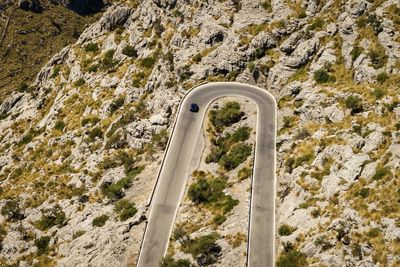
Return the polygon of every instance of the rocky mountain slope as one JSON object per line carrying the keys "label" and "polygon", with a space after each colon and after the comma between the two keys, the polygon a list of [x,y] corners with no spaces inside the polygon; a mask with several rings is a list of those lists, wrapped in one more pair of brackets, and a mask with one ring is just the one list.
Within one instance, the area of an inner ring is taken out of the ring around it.
{"label": "rocky mountain slope", "polygon": [[142,2],[131,1],[110,6],[100,19],[83,32],[76,43],[65,47],[44,66],[33,83],[26,90],[14,91],[0,106],[0,151],[1,215],[0,220],[1,264],[79,266],[96,266],[132,264],[136,261],[147,213],[146,207],[177,107],[184,93],[194,85],[208,81],[235,81],[255,84],[271,91],[278,100],[277,189],[277,266],[396,266],[400,264],[400,254],[399,129],[400,103],[398,97],[400,45],[400,7],[398,1],[390,0],[363,1],[311,0],[296,1],[170,0],[147,0]]}

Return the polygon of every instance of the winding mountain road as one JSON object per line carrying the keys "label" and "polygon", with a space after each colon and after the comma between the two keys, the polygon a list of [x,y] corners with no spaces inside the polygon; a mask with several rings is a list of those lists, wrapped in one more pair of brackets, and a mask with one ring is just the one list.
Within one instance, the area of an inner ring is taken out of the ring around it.
{"label": "winding mountain road", "polygon": [[[206,111],[211,102],[217,98],[228,96],[240,96],[252,100],[257,106],[257,120],[255,152],[250,208],[250,218],[247,260],[250,267],[267,266],[274,266],[275,236],[275,149],[276,127],[276,103],[272,95],[265,90],[247,84],[221,82],[202,85],[191,90],[182,101],[159,175],[158,180],[151,203],[149,220],[145,233],[138,262],[138,267],[157,267],[166,252],[175,217],[180,203],[183,197],[189,174],[190,164],[201,129]],[[190,103],[197,103],[201,110],[197,113],[189,112]]]}

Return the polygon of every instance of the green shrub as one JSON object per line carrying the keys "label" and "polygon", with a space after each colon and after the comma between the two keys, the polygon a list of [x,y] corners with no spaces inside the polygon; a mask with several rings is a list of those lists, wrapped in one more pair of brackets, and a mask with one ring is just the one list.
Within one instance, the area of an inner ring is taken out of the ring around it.
{"label": "green shrub", "polygon": [[240,202],[232,198],[231,196],[224,193],[224,189],[226,188],[226,183],[225,179],[221,178],[206,179],[205,177],[201,177],[189,187],[188,196],[191,201],[197,204],[205,204],[218,209],[221,210],[224,214],[230,211],[235,206]]}
{"label": "green shrub", "polygon": [[149,56],[151,57],[144,58],[140,60],[140,66],[141,66],[145,68],[152,68],[154,65],[156,61],[155,57],[153,56]]}
{"label": "green shrub", "polygon": [[373,13],[368,15],[367,20],[368,24],[371,26],[375,33],[375,34],[379,34],[383,29],[380,19],[374,14]]}
{"label": "green shrub", "polygon": [[307,16],[305,12],[306,11],[302,11],[298,14],[298,18],[301,19],[308,17]]}
{"label": "green shrub", "polygon": [[238,176],[238,180],[241,181],[246,179],[250,177],[252,173],[252,169],[250,168],[245,167],[240,170],[239,169]]}
{"label": "green shrub", "polygon": [[88,125],[86,124],[90,124],[94,125],[101,121],[101,119],[99,117],[95,116],[91,116],[84,118],[81,123],[82,127]]}
{"label": "green shrub", "polygon": [[297,228],[294,228],[286,224],[282,224],[279,229],[279,235],[284,236],[288,236],[292,234],[296,229]]}
{"label": "green shrub", "polygon": [[363,48],[358,46],[354,46],[351,52],[351,56],[353,61],[354,61],[361,55],[364,50]]}
{"label": "green shrub", "polygon": [[239,143],[239,144],[234,145],[228,153],[222,156],[219,162],[219,164],[225,168],[227,170],[232,170],[234,169],[246,160],[248,156],[250,156],[252,152],[252,146],[248,144]]}
{"label": "green shrub", "polygon": [[39,229],[43,231],[47,230],[54,226],[58,226],[59,227],[63,226],[66,221],[66,217],[65,214],[62,209],[59,205],[55,205],[52,209],[48,209],[42,210],[42,215],[40,220],[35,223],[35,226]]}
{"label": "green shrub", "polygon": [[19,84],[17,88],[17,91],[20,92],[24,92],[28,91],[29,87],[27,83],[23,82]]}
{"label": "green shrub", "polygon": [[123,54],[129,57],[134,57],[135,59],[138,55],[136,50],[133,46],[127,45],[129,46],[124,47],[122,51],[122,55]]}
{"label": "green shrub", "polygon": [[92,64],[94,65],[91,65],[88,69],[89,72],[93,72],[94,73],[98,71],[98,65],[96,64]]}
{"label": "green shrub", "polygon": [[114,58],[115,50],[113,49],[109,50],[104,54],[102,61],[102,68],[105,70],[107,70],[115,67],[118,63],[118,61],[114,60]]}
{"label": "green shrub", "polygon": [[207,164],[213,162],[219,162],[220,158],[225,154],[225,152],[222,148],[213,146],[212,148],[211,146],[211,150],[210,152],[207,156],[205,160],[205,161]]}
{"label": "green shrub", "polygon": [[386,93],[386,91],[384,89],[380,88],[376,88],[375,90],[374,88],[373,94],[376,100],[381,99]]}
{"label": "green shrub", "polygon": [[112,114],[116,111],[121,107],[124,105],[125,98],[126,97],[122,95],[112,101],[110,104],[108,109],[111,114]]}
{"label": "green shrub", "polygon": [[86,233],[87,232],[83,230],[79,230],[75,232],[74,233],[72,238],[74,239],[77,239],[78,238]]}
{"label": "green shrub", "polygon": [[372,228],[367,232],[367,236],[371,238],[374,238],[379,236],[381,232],[381,229],[377,228]]}
{"label": "green shrub", "polygon": [[376,80],[381,84],[385,83],[389,78],[389,76],[386,72],[382,72],[380,73],[376,76]]}
{"label": "green shrub", "polygon": [[345,104],[348,109],[350,109],[352,114],[355,114],[360,112],[363,111],[362,101],[360,97],[356,95],[351,95],[347,97],[345,101]]}
{"label": "green shrub", "polygon": [[17,200],[7,200],[4,206],[2,207],[1,212],[2,215],[7,217],[7,219],[13,221],[17,220],[21,220],[25,217],[24,216],[21,211],[21,209]]}
{"label": "green shrub", "polygon": [[49,243],[51,238],[49,237],[51,236],[43,236],[38,239],[35,240],[35,245],[37,248],[37,255],[42,255],[46,253],[47,253]]}
{"label": "green shrub", "polygon": [[31,142],[34,137],[34,136],[33,132],[30,131],[24,135],[18,143],[19,146],[27,144]]}
{"label": "green shrub", "polygon": [[114,133],[107,141],[105,147],[106,149],[110,149],[112,148],[116,149],[123,148],[125,145],[126,147],[126,142],[121,133]]}
{"label": "green shrub", "polygon": [[198,63],[201,61],[202,57],[203,56],[199,53],[192,57],[193,62]]}
{"label": "green shrub", "polygon": [[61,120],[60,120],[56,121],[56,122],[54,126],[54,129],[61,131],[63,131],[65,127],[65,123]]}
{"label": "green shrub", "polygon": [[211,110],[209,116],[210,121],[219,133],[220,132],[222,131],[224,127],[228,127],[237,122],[240,121],[244,114],[240,109],[240,104],[237,102],[227,102],[221,109],[215,110]]}
{"label": "green shrub", "polygon": [[85,84],[85,82],[84,78],[82,78],[78,79],[78,80],[74,82],[74,86],[79,87]]}
{"label": "green shrub", "polygon": [[186,253],[190,253],[195,259],[200,255],[206,256],[206,257],[208,264],[206,265],[213,263],[216,259],[213,258],[213,254],[212,251],[219,246],[215,243],[219,236],[217,233],[212,233],[212,234],[199,237],[196,238],[192,240],[190,240],[182,244],[182,251]]}
{"label": "green shrub", "polygon": [[314,72],[314,80],[319,84],[331,82],[335,82],[336,81],[335,77],[329,75],[328,72],[322,69],[321,69]]}
{"label": "green shrub", "polygon": [[358,195],[362,197],[363,198],[367,198],[369,196],[370,190],[369,188],[362,188],[358,193]]}
{"label": "green shrub", "polygon": [[304,164],[302,163],[309,162],[313,159],[314,155],[312,152],[311,153],[305,154],[296,158],[293,165],[293,169],[298,167],[302,165]]}
{"label": "green shrub", "polygon": [[371,60],[372,64],[372,66],[376,69],[382,68],[386,63],[387,61],[387,55],[385,54],[385,50],[382,48],[375,48],[377,49],[372,49],[368,54]]}
{"label": "green shrub", "polygon": [[276,264],[277,267],[304,267],[308,266],[306,259],[307,259],[306,255],[296,250],[290,250],[290,251],[283,253],[280,255]]}
{"label": "green shrub", "polygon": [[121,199],[123,200],[120,200],[115,204],[114,211],[118,213],[119,218],[121,221],[125,221],[130,218],[134,216],[136,214],[137,210],[134,203],[132,203],[125,199]]}
{"label": "green shrub", "polygon": [[323,25],[324,25],[324,21],[320,17],[316,17],[318,18],[315,18],[311,24],[306,28],[309,30],[313,30],[322,29]]}
{"label": "green shrub", "polygon": [[389,167],[379,167],[381,168],[377,168],[375,173],[372,178],[372,179],[376,180],[380,180],[386,177],[391,176],[391,171]]}
{"label": "green shrub", "polygon": [[51,74],[50,78],[56,78],[58,76],[61,69],[61,66],[60,65],[56,65],[53,69],[52,76]]}
{"label": "green shrub", "polygon": [[226,216],[219,214],[217,214],[217,215],[213,217],[213,223],[217,225],[222,225],[226,220],[227,219]]}
{"label": "green shrub", "polygon": [[103,214],[104,215],[101,215],[93,219],[92,224],[92,226],[99,227],[101,227],[105,225],[107,220],[108,220],[109,217],[107,215]]}
{"label": "green shrub", "polygon": [[267,12],[272,12],[272,6],[270,1],[265,1],[260,4]]}
{"label": "green shrub", "polygon": [[89,44],[85,45],[84,50],[87,52],[96,52],[100,49],[99,48],[97,43],[87,43]]}
{"label": "green shrub", "polygon": [[94,142],[96,138],[98,138],[102,139],[103,137],[103,132],[100,127],[96,127],[94,128],[89,132],[88,139],[90,142]]}
{"label": "green shrub", "polygon": [[367,26],[368,22],[367,18],[364,16],[360,16],[358,19],[357,17],[356,24],[359,28],[363,28]]}
{"label": "green shrub", "polygon": [[160,264],[160,267],[192,267],[195,265],[192,265],[190,261],[185,259],[180,259],[176,261],[170,256],[169,255],[164,258],[163,259]]}
{"label": "green shrub", "polygon": [[101,189],[103,194],[109,198],[111,200],[117,200],[123,198],[125,195],[124,190],[129,188],[132,184],[132,180],[133,180],[131,176],[128,176],[124,178],[115,183],[110,183],[106,182],[102,184]]}

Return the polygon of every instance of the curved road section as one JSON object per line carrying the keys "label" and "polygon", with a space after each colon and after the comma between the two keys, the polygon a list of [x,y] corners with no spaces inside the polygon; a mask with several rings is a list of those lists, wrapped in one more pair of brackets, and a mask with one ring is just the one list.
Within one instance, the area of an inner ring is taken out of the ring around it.
{"label": "curved road section", "polygon": [[[255,151],[250,208],[250,220],[248,236],[248,266],[254,267],[259,266],[274,266],[275,228],[275,155],[276,121],[276,102],[272,95],[265,90],[247,84],[221,82],[205,84],[195,88],[188,93],[181,104],[174,127],[159,175],[158,180],[151,203],[149,221],[145,233],[138,262],[138,267],[157,267],[166,252],[175,217],[184,193],[189,174],[189,170],[192,157],[201,129],[206,110],[212,101],[219,97],[232,96],[240,96],[252,100],[257,106],[257,122]],[[190,113],[189,108],[191,103],[197,103],[201,110],[197,113]]]}

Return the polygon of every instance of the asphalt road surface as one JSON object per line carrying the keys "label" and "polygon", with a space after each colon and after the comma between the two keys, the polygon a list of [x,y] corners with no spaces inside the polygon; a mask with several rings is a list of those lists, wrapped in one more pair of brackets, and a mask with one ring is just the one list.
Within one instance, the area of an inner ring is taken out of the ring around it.
{"label": "asphalt road surface", "polygon": [[[188,178],[190,164],[202,125],[206,110],[210,103],[217,98],[228,96],[240,96],[252,100],[257,106],[257,120],[255,152],[250,208],[250,218],[247,260],[250,267],[267,266],[274,266],[275,236],[275,149],[276,127],[276,103],[273,97],[267,91],[254,86],[237,83],[221,83],[207,83],[195,88],[188,93],[181,104],[178,115],[161,169],[150,207],[150,214],[138,262],[138,267],[157,267],[166,252],[170,236],[178,208],[183,196]],[[188,111],[191,103],[197,103],[200,108],[198,114]]]}

